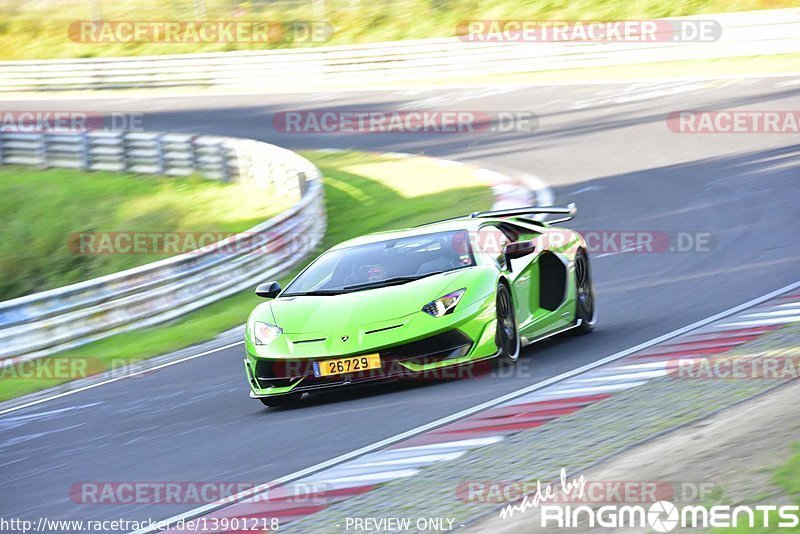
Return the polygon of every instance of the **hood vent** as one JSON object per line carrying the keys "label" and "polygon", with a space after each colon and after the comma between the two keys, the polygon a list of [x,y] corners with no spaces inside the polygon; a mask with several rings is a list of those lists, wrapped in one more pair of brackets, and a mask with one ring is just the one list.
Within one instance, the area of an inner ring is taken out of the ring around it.
{"label": "hood vent", "polygon": [[290,341],[294,344],[310,343],[315,342],[323,342],[327,339],[325,338],[321,338],[317,339],[312,339],[302,340]]}
{"label": "hood vent", "polygon": [[398,324],[400,325],[395,325],[369,331],[366,331],[365,334],[371,334],[385,331],[394,329],[399,328],[403,326],[403,324]]}

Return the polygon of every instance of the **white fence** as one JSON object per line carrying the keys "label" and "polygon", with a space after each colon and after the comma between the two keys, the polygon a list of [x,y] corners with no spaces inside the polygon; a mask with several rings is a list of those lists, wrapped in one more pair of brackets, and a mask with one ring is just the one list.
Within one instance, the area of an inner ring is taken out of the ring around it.
{"label": "white fence", "polygon": [[456,38],[431,39],[350,46],[335,46],[306,49],[93,59],[0,62],[0,92],[40,90],[52,91],[94,89],[172,87],[241,87],[250,90],[278,85],[291,88],[338,84],[353,84],[355,80],[374,82],[392,82],[416,79],[470,77],[582,67],[594,67],[682,60],[693,60],[800,52],[800,8],[685,17],[681,20],[713,20],[721,25],[721,38],[713,42],[649,42],[645,43],[617,42],[463,42]]}
{"label": "white fence", "polygon": [[243,139],[184,136],[151,133],[79,134],[7,134],[0,134],[0,162],[9,163],[119,170],[180,175],[197,172],[213,179],[269,181],[279,190],[297,199],[290,209],[248,231],[229,238],[212,246],[118,273],[0,303],[0,366],[38,357],[118,333],[165,322],[281,274],[301,261],[321,240],[327,226],[320,172],[313,164],[291,151],[261,142]]}

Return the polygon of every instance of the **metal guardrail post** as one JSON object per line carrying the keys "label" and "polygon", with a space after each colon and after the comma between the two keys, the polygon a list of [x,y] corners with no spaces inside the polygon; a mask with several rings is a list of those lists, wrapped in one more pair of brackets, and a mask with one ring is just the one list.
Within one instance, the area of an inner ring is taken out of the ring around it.
{"label": "metal guardrail post", "polygon": [[238,172],[236,172],[236,166],[231,164],[231,159],[229,156],[229,149],[223,141],[218,146],[218,155],[223,169],[224,177],[225,175],[224,181],[229,182],[236,182],[238,179]]}
{"label": "metal guardrail post", "polygon": [[90,169],[89,149],[88,136],[84,133],[80,134],[81,142],[81,150],[80,154],[81,162],[81,169]]}
{"label": "metal guardrail post", "polygon": [[48,164],[47,157],[47,139],[46,134],[39,134],[38,139],[38,147],[36,156],[39,162],[37,166],[42,169],[47,168]]}
{"label": "metal guardrail post", "polygon": [[155,141],[157,153],[156,152],[158,174],[165,175],[164,148],[163,134],[160,133],[156,135]]}
{"label": "metal guardrail post", "polygon": [[129,171],[133,166],[131,160],[128,156],[129,152],[131,149],[128,137],[123,133],[120,138],[123,148],[121,156],[122,164],[124,170]]}

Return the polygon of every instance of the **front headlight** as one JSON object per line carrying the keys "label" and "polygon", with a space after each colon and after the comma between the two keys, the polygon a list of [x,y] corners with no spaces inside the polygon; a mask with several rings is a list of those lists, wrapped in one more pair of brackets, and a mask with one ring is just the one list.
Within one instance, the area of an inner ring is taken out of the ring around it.
{"label": "front headlight", "polygon": [[443,296],[425,305],[421,310],[434,317],[440,317],[452,313],[465,292],[466,287]]}
{"label": "front headlight", "polygon": [[266,323],[257,321],[254,322],[253,335],[254,341],[256,345],[268,345],[274,341],[283,331],[280,327]]}

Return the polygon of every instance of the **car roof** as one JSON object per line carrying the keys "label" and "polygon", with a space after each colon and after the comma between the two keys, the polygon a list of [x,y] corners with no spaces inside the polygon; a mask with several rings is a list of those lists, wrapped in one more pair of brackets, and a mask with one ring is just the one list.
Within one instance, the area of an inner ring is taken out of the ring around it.
{"label": "car roof", "polygon": [[368,234],[342,242],[329,250],[335,250],[359,245],[372,243],[395,239],[431,234],[439,232],[463,230],[472,231],[476,230],[481,226],[488,223],[494,223],[503,222],[505,219],[482,218],[474,218],[467,216],[467,217],[435,222],[411,228],[402,229],[378,232]]}

